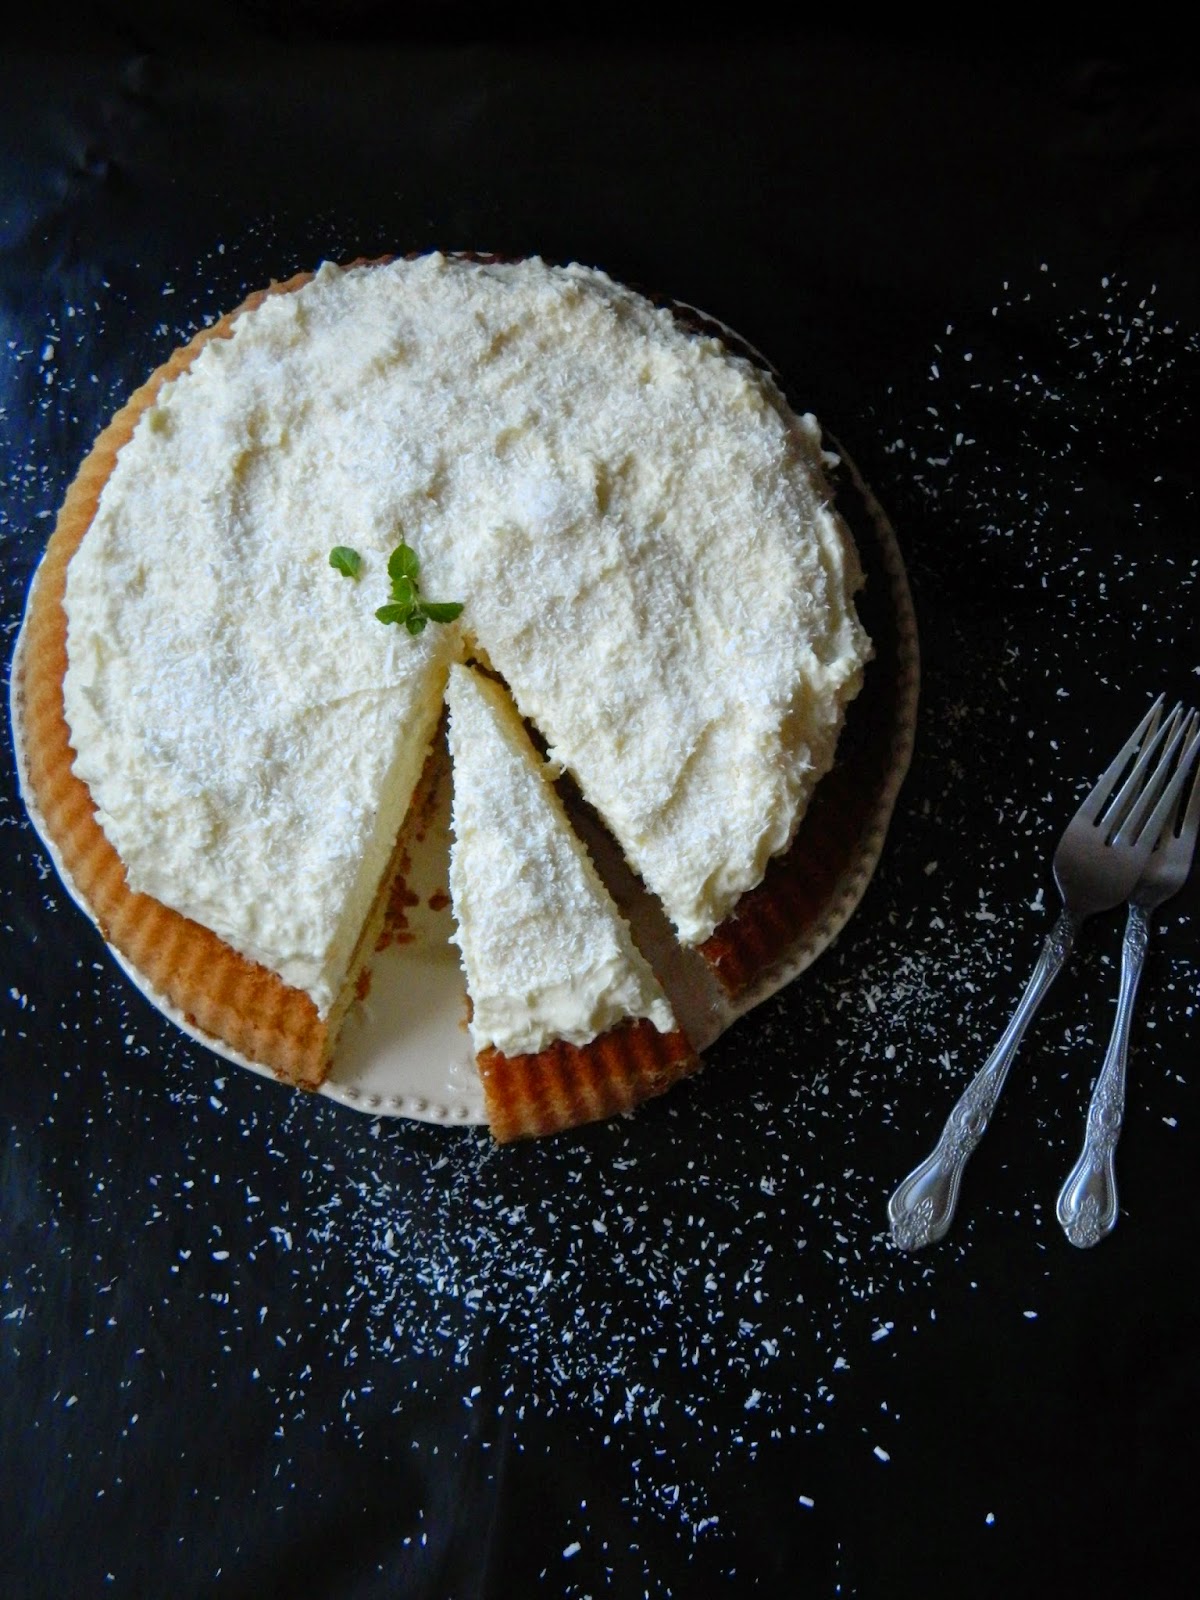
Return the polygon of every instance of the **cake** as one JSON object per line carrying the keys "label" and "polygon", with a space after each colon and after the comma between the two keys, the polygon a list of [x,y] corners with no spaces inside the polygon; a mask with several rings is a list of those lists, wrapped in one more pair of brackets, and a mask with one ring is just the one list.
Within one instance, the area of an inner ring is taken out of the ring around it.
{"label": "cake", "polygon": [[[302,1087],[319,1084],[374,937],[412,795],[433,740],[452,667],[474,659],[497,677],[663,907],[682,945],[704,949],[793,838],[833,752],[870,648],[852,602],[862,577],[853,545],[833,506],[816,421],[792,414],[769,375],[594,269],[430,256],[321,271],[271,288],[176,352],[99,437],[66,500],[31,597],[19,703],[30,788],[68,872],[108,940],[199,1030]],[[422,591],[459,614],[414,633],[376,618],[389,593],[388,556],[402,543],[417,553]],[[353,576],[330,563],[334,546],[354,552]]]}
{"label": "cake", "polygon": [[[553,768],[539,757],[511,700],[495,682],[458,663],[451,667],[447,698],[453,783],[451,893],[471,1012],[471,1031],[485,1093],[489,1124],[501,1140],[631,1108],[630,1087],[649,1091],[653,1072],[662,1091],[696,1064],[694,1053],[676,1022],[671,1007],[573,828],[552,783]],[[639,1071],[635,1080],[623,1069],[630,1052],[637,1052]]]}

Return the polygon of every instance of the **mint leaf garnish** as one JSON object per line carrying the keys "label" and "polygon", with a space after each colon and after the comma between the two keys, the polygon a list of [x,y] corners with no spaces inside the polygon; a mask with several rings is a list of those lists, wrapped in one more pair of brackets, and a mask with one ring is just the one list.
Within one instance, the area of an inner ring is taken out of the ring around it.
{"label": "mint leaf garnish", "polygon": [[400,543],[393,552],[388,561],[388,573],[394,582],[406,578],[416,585],[419,571],[419,562],[415,551],[405,543]]}
{"label": "mint leaf garnish", "polygon": [[421,613],[430,621],[440,624],[446,624],[456,619],[461,613],[463,609],[463,602],[420,602]]}
{"label": "mint leaf garnish", "polygon": [[[416,636],[423,632],[428,622],[447,624],[456,619],[464,609],[462,602],[426,602],[419,596],[419,561],[415,551],[403,542],[394,549],[388,561],[388,571],[391,582],[392,602],[376,609],[376,616],[381,623],[404,625],[412,636]],[[335,564],[334,555],[345,553],[354,558],[354,573],[358,571],[358,558],[355,552],[339,547],[331,556],[331,564]]]}
{"label": "mint leaf garnish", "polygon": [[357,579],[361,569],[361,557],[357,551],[350,547],[338,545],[334,547],[329,553],[329,565],[347,577]]}

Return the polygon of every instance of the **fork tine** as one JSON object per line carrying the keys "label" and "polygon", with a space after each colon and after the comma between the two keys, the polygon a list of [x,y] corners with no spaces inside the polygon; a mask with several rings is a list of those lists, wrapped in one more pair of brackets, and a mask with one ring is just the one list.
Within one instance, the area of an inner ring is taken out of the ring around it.
{"label": "fork tine", "polygon": [[[1140,844],[1157,840],[1169,818],[1173,816],[1181,793],[1200,752],[1200,732],[1196,712],[1190,712],[1186,721],[1171,740],[1141,798],[1113,842],[1119,844]],[[1175,754],[1182,744],[1182,752],[1178,764],[1165,789],[1160,792]],[[1146,814],[1156,795],[1158,799],[1147,822]]]}
{"label": "fork tine", "polygon": [[1186,718],[1186,714],[1181,704],[1176,704],[1162,729],[1156,728],[1147,739],[1136,764],[1125,780],[1118,795],[1104,811],[1103,828],[1108,842],[1114,842],[1118,833],[1153,781],[1154,774],[1147,776],[1151,763],[1158,763],[1162,753]]}
{"label": "fork tine", "polygon": [[1157,737],[1159,721],[1164,703],[1164,696],[1160,694],[1138,725],[1133,734],[1099,780],[1080,808],[1078,815],[1089,821],[1094,821],[1113,790],[1119,777],[1148,734],[1148,745]]}
{"label": "fork tine", "polygon": [[1103,818],[1102,825],[1106,836],[1111,838],[1124,823],[1147,785],[1152,764],[1157,765],[1165,746],[1175,734],[1183,717],[1182,707],[1177,704],[1161,727],[1157,726],[1144,742],[1133,767],[1125,779]]}
{"label": "fork tine", "polygon": [[[1109,842],[1131,843],[1143,816],[1157,798],[1168,770],[1170,758],[1178,749],[1181,731],[1185,735],[1190,715],[1179,702],[1173,709],[1165,724],[1149,742],[1104,819],[1104,827]],[[1152,759],[1155,770],[1148,770]],[[1133,822],[1135,811],[1140,821]]]}
{"label": "fork tine", "polygon": [[1200,765],[1193,776],[1191,796],[1177,837],[1186,850],[1194,849],[1200,829]]}
{"label": "fork tine", "polygon": [[1133,846],[1140,835],[1145,818],[1151,808],[1157,806],[1175,759],[1190,730],[1192,713],[1177,705],[1155,741],[1153,771],[1143,775],[1136,793],[1127,795],[1132,779],[1127,782],[1107,818],[1109,843]]}

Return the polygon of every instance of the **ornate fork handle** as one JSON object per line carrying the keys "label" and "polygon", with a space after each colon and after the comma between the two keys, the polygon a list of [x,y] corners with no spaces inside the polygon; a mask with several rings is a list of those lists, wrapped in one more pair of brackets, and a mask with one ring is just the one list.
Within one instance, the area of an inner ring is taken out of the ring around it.
{"label": "ornate fork handle", "polygon": [[888,1211],[894,1244],[910,1252],[944,1237],[955,1214],[962,1174],[968,1160],[984,1134],[1024,1032],[1070,952],[1081,920],[1064,909],[1045,939],[1039,958],[1025,991],[996,1048],[956,1103],[933,1150],[900,1184],[889,1201]]}
{"label": "ornate fork handle", "polygon": [[1081,1248],[1091,1247],[1111,1232],[1119,1216],[1115,1169],[1115,1151],[1123,1123],[1127,1058],[1131,1020],[1148,941],[1149,915],[1142,907],[1130,903],[1122,949],[1122,966],[1116,1017],[1108,1049],[1090,1101],[1082,1152],[1058,1195],[1056,1214],[1070,1242]]}

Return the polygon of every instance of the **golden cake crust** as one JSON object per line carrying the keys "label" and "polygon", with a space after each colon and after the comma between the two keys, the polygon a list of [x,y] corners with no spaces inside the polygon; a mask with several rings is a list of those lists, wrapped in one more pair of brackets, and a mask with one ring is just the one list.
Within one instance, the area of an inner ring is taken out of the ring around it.
{"label": "golden cake crust", "polygon": [[477,1056],[490,1128],[499,1143],[539,1136],[632,1110],[643,1101],[665,1093],[674,1083],[697,1069],[699,1060],[683,1032],[662,1033],[645,1018],[621,1023],[582,1047],[559,1041],[539,1053],[509,1057],[489,1046]]}

